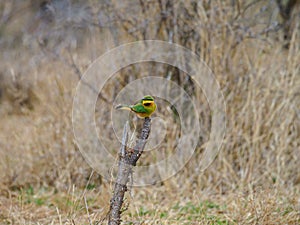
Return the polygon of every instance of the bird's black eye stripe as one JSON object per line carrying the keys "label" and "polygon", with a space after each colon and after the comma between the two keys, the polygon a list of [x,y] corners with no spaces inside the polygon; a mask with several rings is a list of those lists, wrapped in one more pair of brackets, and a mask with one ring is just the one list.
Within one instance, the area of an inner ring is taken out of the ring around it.
{"label": "bird's black eye stripe", "polygon": [[152,104],[150,103],[144,103],[144,106],[150,106]]}

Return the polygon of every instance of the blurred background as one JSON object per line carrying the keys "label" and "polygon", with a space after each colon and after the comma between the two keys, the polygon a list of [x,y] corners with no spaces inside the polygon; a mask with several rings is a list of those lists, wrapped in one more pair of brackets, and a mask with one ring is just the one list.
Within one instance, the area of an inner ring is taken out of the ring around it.
{"label": "blurred background", "polygon": [[[85,161],[75,143],[72,128],[71,118],[73,99],[79,80],[90,64],[98,57],[113,48],[125,43],[141,40],[161,40],[182,45],[200,56],[213,71],[223,93],[226,103],[226,133],[221,151],[210,167],[203,174],[198,171],[198,163],[211,129],[211,112],[204,94],[197,93],[192,79],[177,68],[159,63],[146,62],[129,66],[121,70],[108,81],[98,98],[95,114],[98,130],[110,128],[110,111],[116,97],[122,88],[136,79],[152,75],[170,79],[182,87],[201,104],[200,120],[201,130],[198,146],[192,158],[180,172],[170,179],[142,188],[131,188],[125,200],[123,218],[129,224],[296,224],[300,223],[300,74],[300,2],[296,0],[270,0],[184,1],[158,0],[140,1],[26,0],[13,0],[0,2],[0,220],[1,224],[99,224],[105,220],[113,185],[95,172]],[[161,148],[166,155],[171,153],[180,134],[175,113],[160,107],[157,114],[168,119],[168,125],[173,129],[167,129]],[[105,140],[116,153],[120,144],[109,135]],[[145,154],[139,162],[146,165],[157,159],[152,155]]]}

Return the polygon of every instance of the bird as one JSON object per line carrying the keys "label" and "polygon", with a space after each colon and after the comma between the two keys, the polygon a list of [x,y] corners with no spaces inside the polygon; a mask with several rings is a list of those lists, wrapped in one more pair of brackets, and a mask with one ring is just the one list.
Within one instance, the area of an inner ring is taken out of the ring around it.
{"label": "bird", "polygon": [[139,101],[133,105],[117,105],[115,108],[115,109],[120,110],[128,110],[134,112],[138,117],[143,118],[150,117],[155,111],[157,107],[152,96],[148,95],[146,95]]}

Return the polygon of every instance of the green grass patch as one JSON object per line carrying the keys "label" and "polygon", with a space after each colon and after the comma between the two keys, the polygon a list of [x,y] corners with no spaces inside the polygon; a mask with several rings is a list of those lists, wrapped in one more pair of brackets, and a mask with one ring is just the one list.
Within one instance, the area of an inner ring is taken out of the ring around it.
{"label": "green grass patch", "polygon": [[135,218],[139,217],[141,219],[147,220],[150,216],[152,220],[154,218],[161,219],[165,219],[168,221],[175,221],[180,222],[183,224],[188,224],[198,222],[203,222],[211,224],[222,225],[229,225],[233,224],[226,219],[221,212],[226,209],[226,207],[209,201],[203,201],[205,202],[198,203],[188,202],[184,204],[177,203],[172,207],[170,207],[170,210],[164,210],[160,211],[158,208],[152,209],[148,209],[144,206],[140,208],[138,213],[134,214],[129,214],[129,216]]}

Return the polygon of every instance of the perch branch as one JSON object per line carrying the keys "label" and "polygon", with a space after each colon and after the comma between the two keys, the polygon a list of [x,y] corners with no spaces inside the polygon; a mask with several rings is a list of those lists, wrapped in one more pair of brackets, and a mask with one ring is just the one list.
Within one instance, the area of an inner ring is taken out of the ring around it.
{"label": "perch branch", "polygon": [[111,225],[119,225],[121,222],[121,209],[124,199],[125,192],[127,191],[127,182],[128,184],[130,174],[132,174],[132,170],[143,152],[147,139],[148,139],[151,127],[151,119],[147,117],[144,121],[142,129],[139,135],[135,145],[132,151],[128,150],[126,146],[128,138],[128,123],[125,124],[123,134],[122,141],[122,145],[119,152],[119,160],[117,177],[115,183],[113,196],[110,202],[110,208],[108,224]]}

